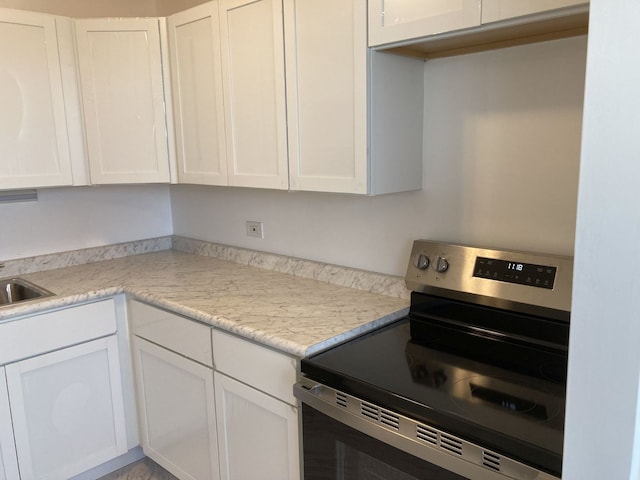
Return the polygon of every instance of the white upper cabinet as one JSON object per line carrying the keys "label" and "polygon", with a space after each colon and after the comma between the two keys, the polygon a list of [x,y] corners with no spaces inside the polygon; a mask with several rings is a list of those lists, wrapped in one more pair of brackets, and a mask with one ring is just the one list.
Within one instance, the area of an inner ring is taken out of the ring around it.
{"label": "white upper cabinet", "polygon": [[402,54],[428,58],[450,56],[586,34],[588,26],[588,0],[389,0],[370,0],[369,5],[369,46]]}
{"label": "white upper cabinet", "polygon": [[416,59],[369,52],[367,48],[367,2],[363,0],[285,0],[285,43],[287,50],[287,100],[290,188],[296,190],[367,194],[377,194],[420,189],[422,178],[423,61]]}
{"label": "white upper cabinet", "polygon": [[167,19],[171,71],[179,182],[212,185],[227,185],[227,167],[221,61],[220,56],[220,38],[218,8],[217,2],[210,2],[173,15]]}
{"label": "white upper cabinet", "polygon": [[288,176],[283,25],[281,0],[220,0],[220,21],[222,56],[228,175],[230,185],[278,189],[288,189]]}
{"label": "white upper cabinet", "polygon": [[73,43],[61,38],[59,44],[56,23],[60,25],[60,36],[65,34],[64,24],[68,19],[43,14],[14,10],[0,9],[0,189],[22,188],[72,185],[72,176],[69,137],[65,107],[65,95],[61,60],[63,56],[73,58]]}
{"label": "white upper cabinet", "polygon": [[482,0],[482,24],[525,15],[549,11],[561,8],[582,5],[586,5],[590,2],[582,0]]}
{"label": "white upper cabinet", "polygon": [[134,18],[126,19],[107,18],[76,20],[76,29],[78,56],[91,180],[94,184],[168,182],[170,178],[168,142],[165,113],[159,20]]}
{"label": "white upper cabinet", "polygon": [[481,17],[481,0],[369,0],[369,46],[376,46],[456,30],[467,28],[480,25]]}
{"label": "white upper cabinet", "polygon": [[367,58],[366,35],[366,1],[336,0],[290,0],[285,3],[285,17],[287,56],[287,78],[290,186],[292,190],[304,190],[367,193]]}

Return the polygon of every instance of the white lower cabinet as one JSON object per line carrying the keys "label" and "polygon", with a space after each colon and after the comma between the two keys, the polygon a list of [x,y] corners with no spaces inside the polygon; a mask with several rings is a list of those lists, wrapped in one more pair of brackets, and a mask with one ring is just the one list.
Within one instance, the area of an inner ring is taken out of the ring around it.
{"label": "white lower cabinet", "polygon": [[141,441],[144,453],[181,480],[249,480],[300,480],[300,466],[298,424],[299,404],[291,392],[297,375],[298,362],[295,358],[188,318],[133,300],[128,303],[129,319],[133,336],[133,350]]}
{"label": "white lower cabinet", "polygon": [[77,345],[7,365],[6,372],[13,425],[21,479],[65,479],[83,472],[126,452],[127,448],[124,410],[116,335]]}
{"label": "white lower cabinet", "polygon": [[134,337],[134,343],[141,437],[144,453],[181,480],[207,480],[219,478],[218,467],[213,378],[212,369],[140,338]]}
{"label": "white lower cabinet", "polygon": [[298,409],[222,374],[215,372],[215,387],[221,474],[224,480],[260,479],[265,480],[293,480],[300,479],[298,433]]}
{"label": "white lower cabinet", "polygon": [[213,329],[212,340],[215,368],[216,413],[217,417],[221,473],[223,480],[241,480],[258,478],[262,480],[297,480],[301,478],[300,470],[298,422],[298,403],[292,393],[297,373],[297,360],[285,354],[225,332]]}
{"label": "white lower cabinet", "polygon": [[13,434],[13,430],[8,393],[5,376],[5,371],[4,367],[0,367],[0,480],[11,480],[19,478],[17,459]]}
{"label": "white lower cabinet", "polygon": [[131,409],[132,393],[121,368],[128,368],[128,352],[126,336],[118,336],[119,328],[124,334],[124,316],[119,314],[122,298],[115,298],[0,322],[0,480],[65,480],[115,459],[137,444],[136,433],[126,428],[136,421]]}
{"label": "white lower cabinet", "polygon": [[219,475],[213,376],[213,360],[211,348],[210,326],[131,299],[128,305],[130,326],[133,334],[133,352],[141,443],[145,454],[181,480],[218,480]]}

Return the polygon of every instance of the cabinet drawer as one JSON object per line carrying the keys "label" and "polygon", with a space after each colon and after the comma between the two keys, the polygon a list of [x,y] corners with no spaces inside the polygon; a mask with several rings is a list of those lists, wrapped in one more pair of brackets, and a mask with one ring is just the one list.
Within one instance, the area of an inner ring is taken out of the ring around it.
{"label": "cabinet drawer", "polygon": [[298,404],[293,395],[293,386],[296,381],[297,369],[297,362],[295,358],[230,334],[214,329],[212,333],[212,342],[214,351],[215,369],[225,374],[292,405]]}
{"label": "cabinet drawer", "polygon": [[115,308],[115,303],[113,299],[73,307],[11,321],[0,324],[0,365],[37,355],[115,333],[117,330]]}
{"label": "cabinet drawer", "polygon": [[175,352],[190,358],[202,364],[213,367],[210,333],[211,327],[206,325],[149,305],[136,301],[130,301],[128,307],[130,324],[134,335],[141,337]]}

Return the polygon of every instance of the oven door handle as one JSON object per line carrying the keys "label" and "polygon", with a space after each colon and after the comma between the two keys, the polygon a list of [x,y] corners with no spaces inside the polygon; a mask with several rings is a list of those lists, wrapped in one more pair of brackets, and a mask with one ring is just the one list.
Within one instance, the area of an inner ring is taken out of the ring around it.
{"label": "oven door handle", "polygon": [[369,402],[364,401],[302,376],[293,389],[294,396],[308,406],[351,428],[442,468],[474,480],[503,480],[507,479],[530,480],[560,480],[559,478],[483,448],[477,445]]}

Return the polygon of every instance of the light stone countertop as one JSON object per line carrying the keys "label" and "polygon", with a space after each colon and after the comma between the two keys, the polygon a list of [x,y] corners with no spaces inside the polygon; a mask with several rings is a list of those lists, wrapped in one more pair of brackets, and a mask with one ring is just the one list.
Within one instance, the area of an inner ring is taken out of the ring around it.
{"label": "light stone countertop", "polygon": [[243,336],[297,357],[303,357],[388,323],[407,314],[408,300],[336,285],[204,256],[170,250],[159,252],[144,254],[22,275],[21,277],[53,292],[56,296],[0,309],[0,321],[5,321],[25,315],[107,297],[124,292],[132,297]]}

